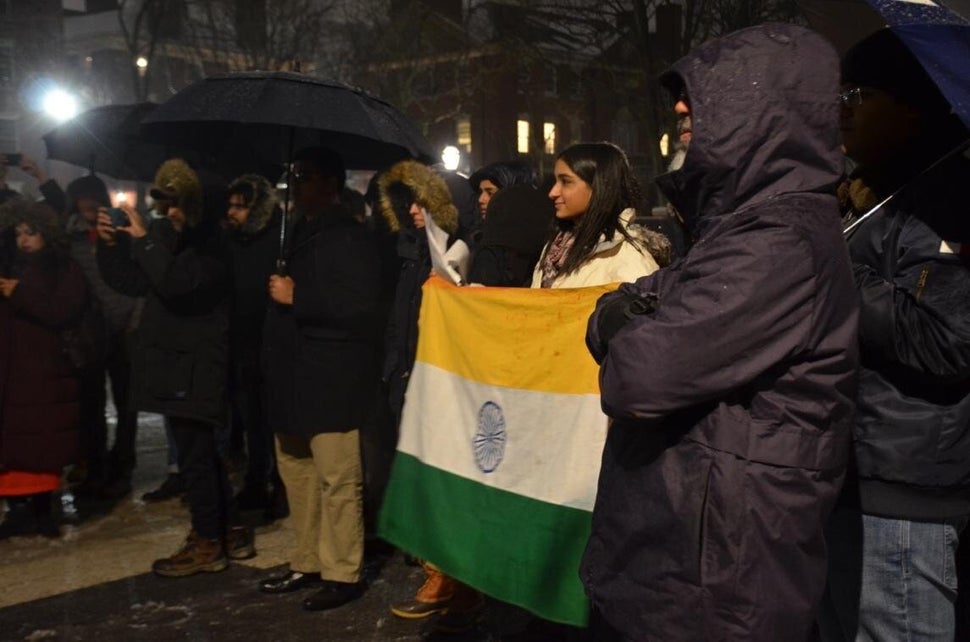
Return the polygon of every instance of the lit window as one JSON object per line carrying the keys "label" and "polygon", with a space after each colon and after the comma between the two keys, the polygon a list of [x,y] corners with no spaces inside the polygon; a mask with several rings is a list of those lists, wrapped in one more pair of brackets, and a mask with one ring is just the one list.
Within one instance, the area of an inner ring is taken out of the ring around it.
{"label": "lit window", "polygon": [[554,154],[556,150],[556,123],[546,122],[543,125],[543,130],[544,152],[547,154]]}
{"label": "lit window", "polygon": [[472,149],[472,139],[470,118],[466,116],[467,117],[461,117],[457,120],[456,129],[457,144],[463,147],[466,153],[471,153]]}
{"label": "lit window", "polygon": [[530,121],[521,119],[517,121],[517,149],[518,153],[527,154],[530,150]]}

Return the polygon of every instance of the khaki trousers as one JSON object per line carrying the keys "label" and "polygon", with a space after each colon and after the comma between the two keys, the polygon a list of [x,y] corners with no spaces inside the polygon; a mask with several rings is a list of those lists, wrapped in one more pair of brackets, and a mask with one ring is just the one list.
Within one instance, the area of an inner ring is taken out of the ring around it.
{"label": "khaki trousers", "polygon": [[323,433],[310,437],[277,434],[275,442],[279,474],[285,486],[290,510],[290,520],[296,532],[296,541],[290,564],[290,570],[306,573],[319,573],[322,579],[341,582],[356,582],[360,579],[363,557],[363,487],[358,429],[341,433]]}

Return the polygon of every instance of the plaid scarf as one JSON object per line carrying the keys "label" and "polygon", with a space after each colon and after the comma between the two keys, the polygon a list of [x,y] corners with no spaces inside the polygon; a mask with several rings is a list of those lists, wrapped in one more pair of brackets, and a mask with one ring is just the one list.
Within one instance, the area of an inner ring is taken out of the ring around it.
{"label": "plaid scarf", "polygon": [[545,255],[542,266],[542,273],[541,288],[549,288],[557,277],[559,276],[567,255],[575,240],[575,237],[572,231],[563,230],[557,233],[550,245]]}

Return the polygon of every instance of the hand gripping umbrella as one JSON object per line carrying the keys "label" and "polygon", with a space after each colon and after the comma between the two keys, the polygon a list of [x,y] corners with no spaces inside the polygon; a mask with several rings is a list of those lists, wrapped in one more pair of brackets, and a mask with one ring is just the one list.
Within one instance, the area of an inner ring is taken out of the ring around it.
{"label": "hand gripping umbrella", "polygon": [[[254,165],[267,162],[286,163],[287,168],[295,150],[310,146],[328,147],[341,155],[347,167],[353,169],[381,169],[407,157],[427,161],[432,158],[429,146],[417,128],[391,105],[362,91],[340,83],[295,73],[275,72],[247,72],[208,77],[178,92],[143,121],[141,132],[149,138],[197,148],[211,156],[235,158],[236,163],[251,160]],[[286,224],[281,229],[281,252],[285,244]]]}
{"label": "hand gripping umbrella", "polygon": [[[887,27],[907,46],[937,86],[957,117],[970,129],[970,19],[970,0],[798,0],[802,11],[812,28],[828,38],[844,54],[850,47],[880,29]],[[847,235],[894,197],[899,190],[862,215],[843,231]],[[953,150],[924,170],[924,174],[949,158],[964,151],[970,141],[959,141]]]}

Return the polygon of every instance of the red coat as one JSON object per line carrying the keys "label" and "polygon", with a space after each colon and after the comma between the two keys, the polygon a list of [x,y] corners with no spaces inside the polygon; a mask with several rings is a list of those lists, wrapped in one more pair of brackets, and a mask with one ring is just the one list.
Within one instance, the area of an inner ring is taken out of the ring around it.
{"label": "red coat", "polygon": [[10,299],[0,298],[0,467],[28,471],[53,471],[77,460],[78,451],[79,398],[78,377],[61,351],[59,329],[76,322],[80,315],[87,296],[87,286],[81,270],[74,261],[65,257],[55,263],[49,251],[38,256],[20,257],[15,269],[19,282]]}

